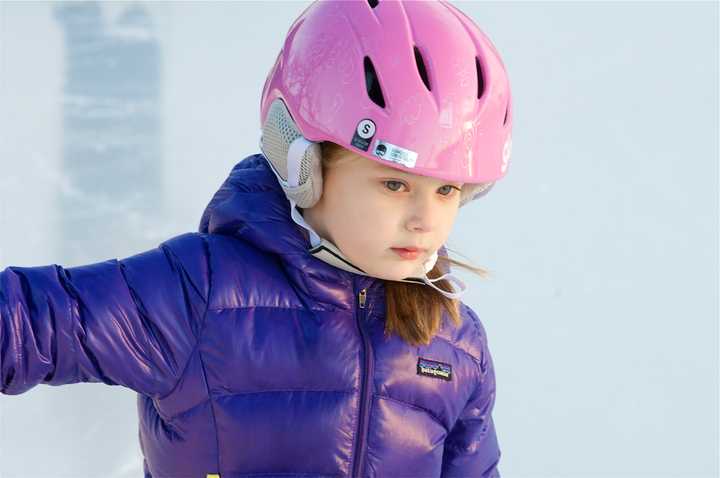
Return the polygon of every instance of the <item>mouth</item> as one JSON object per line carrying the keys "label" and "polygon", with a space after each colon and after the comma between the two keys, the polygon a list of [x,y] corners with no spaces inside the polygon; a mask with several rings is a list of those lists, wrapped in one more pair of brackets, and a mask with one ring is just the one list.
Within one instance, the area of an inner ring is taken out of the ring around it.
{"label": "mouth", "polygon": [[411,246],[407,246],[409,247],[394,247],[391,249],[406,250],[404,251],[415,252],[426,252],[427,250],[428,249]]}
{"label": "mouth", "polygon": [[408,260],[412,260],[417,259],[420,255],[426,251],[426,249],[417,248],[413,247],[414,248],[390,248],[402,258]]}

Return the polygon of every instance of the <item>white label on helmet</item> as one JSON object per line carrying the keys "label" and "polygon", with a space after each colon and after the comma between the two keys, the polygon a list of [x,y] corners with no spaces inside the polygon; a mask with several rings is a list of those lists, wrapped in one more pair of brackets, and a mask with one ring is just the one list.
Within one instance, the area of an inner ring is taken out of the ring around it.
{"label": "white label on helmet", "polygon": [[400,164],[409,168],[414,168],[417,160],[417,153],[413,151],[403,148],[381,140],[376,140],[375,144],[372,151],[372,154],[384,160]]}
{"label": "white label on helmet", "polygon": [[512,142],[511,135],[508,135],[505,143],[503,148],[502,161],[501,172],[505,174],[511,154],[512,148]]}
{"label": "white label on helmet", "polygon": [[361,138],[366,139],[372,138],[374,136],[376,127],[373,121],[368,119],[365,119],[360,122],[357,127],[357,133]]}
{"label": "white label on helmet", "polygon": [[448,99],[444,99],[443,103],[443,107],[440,113],[439,120],[439,125],[444,128],[451,129],[453,125],[453,102]]}

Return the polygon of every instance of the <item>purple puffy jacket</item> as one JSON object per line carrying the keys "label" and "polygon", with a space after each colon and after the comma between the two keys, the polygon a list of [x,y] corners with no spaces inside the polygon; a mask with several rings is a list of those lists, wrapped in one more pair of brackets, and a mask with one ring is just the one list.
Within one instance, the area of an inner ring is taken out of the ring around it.
{"label": "purple puffy jacket", "polygon": [[462,327],[456,328],[448,321],[428,346],[412,347],[394,335],[384,339],[384,283],[379,279],[346,272],[310,256],[307,235],[289,216],[289,203],[262,155],[257,154],[238,163],[205,210],[198,233],[187,233],[167,240],[157,248],[124,259],[66,268],[56,265],[6,268],[0,274],[0,393],[20,394],[40,383],[54,385],[91,381],[128,387],[138,393],[139,434],[146,478],[343,477],[497,477],[500,452],[491,414],[495,399],[494,369],[483,325],[467,305],[461,304]]}

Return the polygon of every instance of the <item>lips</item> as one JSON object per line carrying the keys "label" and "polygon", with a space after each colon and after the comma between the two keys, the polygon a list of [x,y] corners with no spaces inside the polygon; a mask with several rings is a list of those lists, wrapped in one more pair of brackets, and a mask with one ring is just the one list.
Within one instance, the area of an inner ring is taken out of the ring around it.
{"label": "lips", "polygon": [[393,247],[393,249],[404,250],[410,252],[425,252],[427,249],[415,247]]}
{"label": "lips", "polygon": [[422,249],[413,247],[411,248],[391,248],[395,253],[404,259],[409,260],[414,260],[420,257],[422,253],[426,249]]}

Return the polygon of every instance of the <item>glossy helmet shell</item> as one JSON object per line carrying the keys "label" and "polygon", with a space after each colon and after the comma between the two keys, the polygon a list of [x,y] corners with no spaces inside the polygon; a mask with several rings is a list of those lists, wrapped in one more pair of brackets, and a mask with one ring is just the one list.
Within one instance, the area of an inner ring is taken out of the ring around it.
{"label": "glossy helmet shell", "polygon": [[474,22],[446,1],[352,0],[321,0],[313,3],[294,21],[263,88],[261,103],[261,124],[265,124],[272,103],[281,99],[298,131],[310,142],[330,141],[374,161],[411,173],[466,183],[460,205],[485,194],[507,171],[511,150],[512,102],[508,75],[497,49]]}

